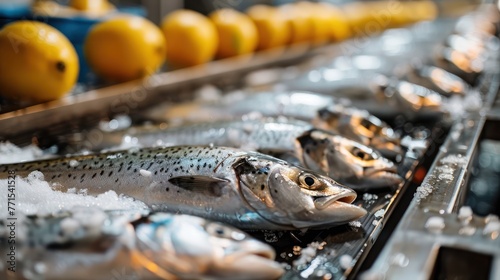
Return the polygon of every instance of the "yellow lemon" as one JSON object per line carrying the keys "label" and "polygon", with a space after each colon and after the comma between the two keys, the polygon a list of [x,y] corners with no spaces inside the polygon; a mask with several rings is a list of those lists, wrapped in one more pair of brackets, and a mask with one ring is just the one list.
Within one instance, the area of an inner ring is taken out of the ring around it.
{"label": "yellow lemon", "polygon": [[248,16],[233,9],[221,9],[211,13],[210,18],[215,25],[217,29],[219,41],[219,44],[216,57],[223,58],[251,53],[255,50],[258,40],[258,33],[254,23]]}
{"label": "yellow lemon", "polygon": [[88,13],[94,15],[103,15],[111,11],[115,10],[115,7],[107,0],[71,0],[69,4],[69,6],[77,10]]}
{"label": "yellow lemon", "polygon": [[218,38],[217,31],[213,23],[205,16],[196,12],[188,10],[178,10],[168,15],[163,21],[161,27],[169,46],[167,50],[167,62],[175,67],[186,67],[205,63],[213,59],[218,45]]}
{"label": "yellow lemon", "polygon": [[95,25],[90,31],[85,41],[84,50],[85,56],[90,66],[98,75],[111,82],[121,82],[140,78],[154,73],[164,63],[166,52],[166,44],[164,36],[159,28],[151,22],[141,17],[135,16],[120,16]]}
{"label": "yellow lemon", "polygon": [[288,44],[304,43],[309,41],[311,37],[311,33],[312,25],[310,18],[310,14],[300,9],[296,5],[290,4],[286,4],[278,8],[280,13],[283,15],[287,23],[290,35],[289,36]]}
{"label": "yellow lemon", "polygon": [[373,26],[377,26],[379,28],[377,23],[373,19],[370,8],[364,3],[355,2],[347,5],[343,6],[343,10],[348,22],[351,27],[354,36],[367,36],[373,33]]}
{"label": "yellow lemon", "polygon": [[436,4],[432,1],[421,1],[417,2],[409,2],[405,3],[407,7],[405,8],[408,12],[409,18],[410,23],[416,22],[424,20],[431,20],[435,19],[438,15],[438,8]]}
{"label": "yellow lemon", "polygon": [[297,2],[295,5],[300,9],[309,14],[310,25],[311,27],[310,31],[311,35],[310,39],[313,44],[316,45],[322,44],[328,41],[330,37],[329,16],[328,12],[319,5],[315,3],[307,2]]}
{"label": "yellow lemon", "polygon": [[33,102],[41,102],[53,100],[63,96],[75,85],[79,69],[78,57],[74,48],[67,38],[57,30],[47,24],[31,21],[18,21],[7,25],[0,32],[0,91],[1,95],[11,99]]}
{"label": "yellow lemon", "polygon": [[332,41],[337,42],[350,38],[352,35],[352,31],[347,19],[344,15],[342,10],[328,3],[320,3],[322,9],[328,12],[329,16],[328,18],[329,22],[328,26],[330,27],[330,38]]}
{"label": "yellow lemon", "polygon": [[258,33],[258,49],[262,50],[285,45],[289,40],[290,34],[285,16],[274,7],[263,5],[255,5],[248,10],[247,13],[256,25]]}

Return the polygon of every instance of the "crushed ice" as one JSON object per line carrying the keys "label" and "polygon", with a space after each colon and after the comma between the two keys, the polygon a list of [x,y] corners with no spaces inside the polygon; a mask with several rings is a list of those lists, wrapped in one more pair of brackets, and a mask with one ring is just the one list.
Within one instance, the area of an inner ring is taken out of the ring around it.
{"label": "crushed ice", "polygon": [[353,262],[353,258],[349,255],[345,254],[339,257],[339,263],[342,269],[346,270],[350,268],[351,267]]}
{"label": "crushed ice", "polygon": [[[98,207],[104,210],[110,210],[131,209],[144,210],[149,208],[144,203],[122,195],[118,195],[115,191],[109,191],[95,196],[87,195],[81,192],[72,191],[64,192],[54,190],[47,181],[44,181],[42,172],[34,171],[25,178],[16,177],[15,187],[16,201],[16,214],[33,215],[38,215],[40,216],[49,215],[62,210],[68,210],[76,206],[94,207]],[[8,187],[8,180],[0,180],[0,199],[7,202]],[[6,203],[0,203],[0,218],[6,218],[8,212]]]}
{"label": "crushed ice", "polygon": [[439,174],[437,176],[433,174],[427,176],[420,186],[416,190],[415,197],[418,204],[422,199],[424,199],[433,192],[434,186],[430,184],[431,180],[435,180],[444,181],[446,184],[454,179],[454,172],[459,168],[463,166],[467,163],[467,158],[459,154],[451,154],[439,160],[440,165],[435,168],[435,172]]}
{"label": "crushed ice", "polygon": [[299,254],[300,252],[300,257],[293,262],[294,267],[295,266],[300,266],[308,264],[316,255],[318,250],[322,250],[326,244],[326,242],[320,242],[314,241],[316,242],[312,242],[302,249],[298,248],[294,248],[294,254]]}
{"label": "crushed ice", "polygon": [[444,218],[439,216],[433,216],[429,218],[428,219],[425,224],[425,228],[429,231],[434,233],[438,233],[442,231],[445,227],[445,225]]}
{"label": "crushed ice", "polygon": [[43,158],[44,156],[43,151],[33,144],[25,147],[21,148],[9,142],[0,142],[0,164],[6,164],[20,162],[31,161]]}

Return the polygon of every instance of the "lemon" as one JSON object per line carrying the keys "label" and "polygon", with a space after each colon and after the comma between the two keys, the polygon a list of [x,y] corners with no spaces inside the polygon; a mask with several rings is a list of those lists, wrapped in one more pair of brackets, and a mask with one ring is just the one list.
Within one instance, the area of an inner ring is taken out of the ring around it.
{"label": "lemon", "polygon": [[333,41],[338,42],[350,38],[352,34],[351,28],[347,19],[344,15],[342,10],[328,3],[320,3],[321,7],[329,14],[328,18],[329,24],[328,22],[330,38]]}
{"label": "lemon", "polygon": [[0,32],[0,92],[2,96],[12,99],[33,102],[43,102],[57,99],[65,95],[75,85],[79,69],[77,53],[72,45],[64,35],[49,25],[40,22],[28,21],[18,21],[7,25]]}
{"label": "lemon", "polygon": [[111,11],[115,10],[115,7],[107,0],[71,0],[69,4],[69,6],[75,9],[89,14],[96,15],[103,15]]}
{"label": "lemon", "polygon": [[418,2],[409,2],[405,3],[405,10],[408,11],[409,19],[409,23],[417,22],[424,20],[431,20],[435,19],[438,15],[438,9],[437,4],[432,1],[420,1]]}
{"label": "lemon", "polygon": [[95,25],[90,31],[85,41],[84,48],[85,57],[93,70],[101,77],[111,82],[122,82],[144,77],[154,73],[163,64],[166,54],[166,44],[164,36],[159,28],[151,22],[141,17],[135,16],[120,16]]}
{"label": "lemon", "polygon": [[188,10],[178,10],[165,17],[162,23],[161,28],[169,45],[167,52],[167,62],[175,67],[184,67],[196,65],[204,63],[213,59],[217,50],[218,42],[218,38],[217,31],[213,23],[205,16],[196,12]]}
{"label": "lemon", "polygon": [[285,20],[287,23],[289,31],[289,37],[288,44],[304,43],[309,41],[311,37],[310,31],[312,28],[312,24],[310,20],[310,14],[300,9],[296,5],[290,4],[286,4],[278,8],[280,13],[284,16]]}
{"label": "lemon", "polygon": [[216,57],[223,58],[245,54],[252,53],[257,46],[258,38],[258,34],[257,29],[252,20],[246,15],[235,10],[226,8],[218,10],[210,14],[210,18],[215,25],[217,29],[219,41],[219,44]]}
{"label": "lemon", "polygon": [[348,22],[352,29],[353,35],[358,36],[367,36],[373,33],[375,31],[372,29],[377,29],[377,31],[382,28],[379,22],[375,21],[371,13],[373,12],[367,4],[363,3],[356,2],[343,6],[343,10]]}
{"label": "lemon", "polygon": [[275,8],[264,5],[255,5],[248,10],[247,13],[252,20],[257,28],[258,34],[258,45],[257,49],[262,50],[285,45],[289,41],[290,33],[285,16]]}
{"label": "lemon", "polygon": [[311,28],[309,32],[311,33],[310,41],[315,45],[319,45],[324,43],[328,41],[330,37],[329,16],[328,12],[319,5],[315,3],[307,2],[297,2],[295,5],[300,9],[309,14],[309,19]]}

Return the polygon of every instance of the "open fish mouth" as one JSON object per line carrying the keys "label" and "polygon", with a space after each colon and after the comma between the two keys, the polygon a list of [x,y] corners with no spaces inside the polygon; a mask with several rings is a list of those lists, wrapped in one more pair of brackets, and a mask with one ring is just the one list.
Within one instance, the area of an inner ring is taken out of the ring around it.
{"label": "open fish mouth", "polygon": [[365,172],[364,177],[392,177],[397,176],[395,177],[400,177],[397,172],[397,171],[396,167],[390,167],[388,168],[383,168],[367,171],[369,172]]}
{"label": "open fish mouth", "polygon": [[274,250],[267,245],[261,244],[254,241],[246,241],[249,242],[242,252],[230,255],[230,267],[228,272],[234,273],[239,276],[234,279],[276,279],[284,273],[283,267],[278,263],[274,261],[276,256]]}
{"label": "open fish mouth", "polygon": [[351,204],[355,199],[356,199],[357,195],[353,190],[347,189],[346,190],[340,193],[340,194],[328,196],[321,196],[313,197],[313,201],[315,206],[317,210],[322,210],[327,208],[335,203]]}
{"label": "open fish mouth", "polygon": [[398,185],[404,181],[402,177],[398,174],[395,168],[386,168],[388,169],[383,169],[375,170],[364,176],[369,180],[371,179],[375,181],[377,181],[375,180],[386,182],[387,186],[394,186]]}

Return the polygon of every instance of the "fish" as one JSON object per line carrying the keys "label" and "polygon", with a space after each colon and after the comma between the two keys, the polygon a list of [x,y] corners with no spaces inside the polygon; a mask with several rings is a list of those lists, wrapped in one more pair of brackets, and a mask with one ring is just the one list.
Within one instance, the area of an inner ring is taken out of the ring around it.
{"label": "fish", "polygon": [[479,77],[484,70],[485,64],[485,58],[471,58],[468,54],[455,49],[450,47],[442,47],[437,53],[434,58],[436,65],[445,70],[456,75],[472,86],[476,85]]}
{"label": "fish", "polygon": [[[161,106],[150,111],[143,117],[161,122],[165,122],[176,125],[191,123],[221,120],[233,120],[237,118],[249,119],[263,116],[270,117],[277,117],[282,116],[307,121],[312,121],[317,120],[318,112],[324,111],[330,108],[340,108],[334,112],[340,119],[353,119],[352,122],[341,123],[335,122],[328,126],[319,127],[326,130],[330,130],[354,140],[363,139],[362,143],[366,145],[377,144],[377,149],[383,152],[385,156],[392,156],[402,155],[402,149],[399,145],[399,138],[388,125],[369,113],[349,106],[351,102],[344,99],[308,92],[295,92],[264,92],[250,95],[226,96],[218,103],[206,103],[200,102],[182,104],[169,108]],[[373,128],[377,125],[383,125],[383,134],[368,132],[359,125],[359,121]],[[357,112],[358,117],[354,120],[353,112]],[[355,135],[355,133],[363,133],[363,135]],[[341,126],[336,128],[333,124]],[[385,140],[381,144],[379,140]]]}
{"label": "fish", "polygon": [[[102,138],[104,143],[109,144],[113,142],[115,146],[120,146],[125,145],[132,139],[138,145],[142,147],[164,146],[187,145],[208,145],[234,147],[263,152],[270,151],[282,152],[294,150],[294,139],[305,131],[314,128],[310,123],[296,119],[280,117],[264,117],[261,118],[225,120],[210,122],[191,123],[178,126],[170,126],[162,124],[154,125],[135,126],[128,130],[109,133],[102,132]],[[97,148],[103,148],[99,144]]]}
{"label": "fish", "polygon": [[455,75],[440,68],[434,66],[424,65],[413,65],[407,76],[408,81],[425,87],[434,91],[446,97],[450,97],[454,95],[465,96],[470,89],[470,86],[461,78]]}
{"label": "fish", "polygon": [[[136,258],[139,263],[144,263],[143,267],[150,268],[150,272],[157,276],[168,276],[161,278],[170,279],[246,279],[277,279],[285,272],[280,264],[274,261],[276,254],[272,247],[251,237],[242,231],[224,224],[215,222],[194,216],[182,215],[175,215],[164,213],[157,213],[148,218],[149,223],[143,223],[136,227],[137,243],[138,250],[133,250],[140,253]],[[160,273],[147,264],[151,262],[165,269],[165,273]],[[177,277],[168,277],[170,274]]]}
{"label": "fish", "polygon": [[56,190],[66,191],[70,188],[85,189],[92,195],[99,194],[109,190],[131,197],[145,203],[154,211],[163,211],[194,215],[226,223],[244,229],[284,229],[325,228],[358,219],[366,214],[366,210],[353,204],[357,195],[355,191],[326,176],[318,174],[301,167],[293,166],[282,160],[256,152],[246,152],[236,148],[201,146],[174,146],[168,147],[136,149],[98,154],[80,155],[48,160],[5,165],[0,166],[0,179],[5,179],[9,176],[26,176],[32,171],[39,170]]}
{"label": "fish", "polygon": [[189,102],[170,106],[160,105],[148,110],[143,114],[143,118],[159,122],[179,123],[194,122],[202,122],[222,120],[229,120],[245,116],[255,116],[259,117],[264,116],[272,117],[283,116],[308,121],[314,118],[318,110],[331,104],[341,103],[346,105],[351,104],[349,100],[311,92],[299,91],[292,91],[290,92],[261,92],[250,94],[242,92],[231,93],[226,95],[216,102]]}
{"label": "fish", "polygon": [[[309,122],[287,118],[273,118],[269,117],[247,120],[220,121],[190,124],[170,127],[162,124],[158,125],[137,126],[125,131],[107,133],[103,132],[101,139],[108,144],[114,141],[114,145],[120,147],[131,141],[142,147],[186,145],[210,145],[234,147],[252,151],[256,151],[274,156],[317,172],[325,173],[338,182],[343,183],[356,190],[370,188],[370,180],[374,179],[372,187],[379,188],[384,181],[387,187],[398,185],[399,181],[393,180],[395,174],[391,174],[385,181],[386,173],[379,173],[375,176],[364,177],[363,172],[355,172],[359,180],[350,180],[353,172],[339,172],[330,168],[337,165],[357,168],[356,163],[360,163],[359,167],[371,164],[353,159],[354,155],[347,153],[339,153],[327,160],[338,162],[334,164],[324,164],[329,151],[337,151],[346,145],[350,147],[355,146],[369,154],[375,153],[372,149],[360,143],[356,143],[332,132],[322,131],[315,134],[316,129]],[[380,155],[372,155],[377,159],[369,159],[373,162],[379,161],[384,162],[389,161]],[[306,151],[320,155],[316,157],[307,157]],[[312,142],[299,141],[299,137],[303,138],[309,137]],[[318,143],[324,140],[324,145],[309,146],[312,143]],[[378,164],[381,168],[386,169],[384,164]],[[103,148],[99,143],[96,147]],[[303,147],[306,143],[309,147]],[[315,139],[318,134],[319,139]]]}
{"label": "fish", "polygon": [[316,118],[312,122],[315,127],[334,132],[353,140],[357,141],[365,145],[372,147],[381,152],[385,157],[392,158],[402,157],[404,152],[401,146],[400,138],[390,126],[367,111],[358,109],[353,107],[348,107],[338,104],[331,105],[318,111]]}
{"label": "fish", "polygon": [[321,165],[315,168],[323,170],[330,178],[336,178],[341,183],[351,187],[357,191],[363,191],[391,187],[396,187],[405,181],[398,175],[397,168],[394,162],[384,157],[377,151],[358,142],[331,133],[320,129],[311,129],[295,139],[302,156],[301,161],[306,163],[309,168],[314,169],[314,165],[319,162]]}
{"label": "fish", "polygon": [[[153,213],[128,213],[121,211],[104,211],[98,208],[76,207],[48,216],[19,217],[17,228],[17,236],[28,236],[16,240],[16,252],[23,252],[17,256],[17,267],[23,267],[23,273],[18,272],[8,276],[24,275],[28,278],[53,279],[87,279],[90,270],[94,279],[122,279],[129,277],[137,279],[275,279],[284,273],[282,266],[274,261],[276,256],[274,249],[270,246],[253,238],[246,233],[231,226],[194,216],[161,212]],[[7,254],[7,242],[1,242],[0,252]],[[7,274],[5,265],[3,271],[0,268],[0,275]],[[0,220],[0,223],[8,224],[8,220]],[[0,240],[7,237],[7,231],[4,236],[0,235]]]}
{"label": "fish", "polygon": [[380,99],[385,101],[387,103],[390,101],[395,101],[396,105],[400,108],[401,114],[405,115],[408,119],[422,118],[424,115],[428,118],[436,117],[440,117],[444,114],[443,103],[447,102],[447,98],[425,87],[406,81],[394,79],[390,79],[384,76],[380,75],[373,84],[374,90]]}

